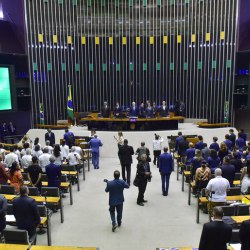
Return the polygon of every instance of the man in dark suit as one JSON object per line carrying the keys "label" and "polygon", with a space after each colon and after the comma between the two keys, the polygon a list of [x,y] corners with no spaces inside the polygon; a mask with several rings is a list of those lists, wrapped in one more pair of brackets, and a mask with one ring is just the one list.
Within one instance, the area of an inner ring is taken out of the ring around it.
{"label": "man in dark suit", "polygon": [[101,116],[105,118],[109,118],[110,116],[110,107],[109,107],[107,102],[105,101],[102,108],[101,109]]}
{"label": "man in dark suit", "polygon": [[168,196],[169,182],[170,176],[173,170],[173,160],[172,155],[168,153],[168,148],[166,147],[165,146],[163,150],[164,152],[164,153],[160,155],[159,160],[159,171],[161,175],[162,183],[162,195],[164,196]]}
{"label": "man in dark suit", "polygon": [[[123,145],[119,148],[118,155],[119,155],[122,169],[122,177],[125,182],[126,180],[129,186],[130,184],[131,169],[132,159],[132,155],[134,155],[134,151],[133,147],[128,145],[128,141],[126,138],[124,141],[124,145]],[[125,171],[126,173],[127,171],[127,179],[126,176]]]}
{"label": "man in dark suit", "polygon": [[115,118],[122,117],[122,108],[119,103],[120,102],[117,102],[113,112]]}
{"label": "man in dark suit", "polygon": [[226,178],[229,182],[230,183],[230,187],[233,187],[233,183],[235,176],[235,169],[234,165],[230,164],[230,159],[227,155],[226,157],[224,157],[223,163],[221,167],[222,173],[222,177]]}
{"label": "man in dark suit", "polygon": [[[120,179],[119,180],[120,174],[121,173],[117,170],[115,171],[114,172],[114,180],[110,181],[104,180],[107,182],[107,186],[105,190],[107,192],[109,192],[109,203],[110,207],[109,209],[112,222],[112,231],[114,232],[117,227],[118,222],[118,227],[120,227],[122,222],[122,215],[124,198],[123,193],[124,188],[129,188],[129,185],[124,181]],[[115,209],[117,211],[117,223],[116,223],[115,213]]]}
{"label": "man in dark suit", "polygon": [[250,248],[250,239],[249,234],[250,236],[250,220],[247,220],[243,222],[242,223],[240,227],[239,236],[241,244],[241,250],[249,250]]}
{"label": "man in dark suit", "polygon": [[13,201],[13,213],[15,217],[16,221],[16,226],[17,224],[18,229],[27,230],[29,235],[29,237],[31,237],[36,234],[36,229],[37,227],[40,223],[40,217],[38,208],[35,200],[29,197],[28,196],[28,190],[27,186],[21,186],[20,189],[20,197],[15,198]]}
{"label": "man in dark suit", "polygon": [[234,131],[235,130],[231,129],[229,131],[229,139],[232,143],[232,147],[234,148],[235,147],[236,135],[235,136]]}
{"label": "man in dark suit", "polygon": [[65,129],[64,139],[66,143],[66,145],[68,145],[71,150],[71,147],[75,145],[75,137],[73,133],[74,132],[71,132],[67,129]]}
{"label": "man in dark suit", "polygon": [[140,206],[144,206],[144,203],[148,201],[146,200],[144,200],[144,194],[146,190],[148,180],[149,181],[151,181],[151,175],[149,162],[147,161],[147,157],[148,158],[146,154],[142,154],[141,157],[141,159],[137,165],[137,176],[136,176],[138,179],[138,193],[137,204]]}
{"label": "man in dark suit", "polygon": [[47,131],[47,133],[45,135],[45,142],[48,141],[50,141],[50,146],[52,146],[53,147],[55,143],[55,134],[51,131],[50,127]]}
{"label": "man in dark suit", "polygon": [[48,180],[48,187],[60,187],[61,169],[59,165],[54,164],[55,160],[54,156],[52,156],[48,159],[50,160],[50,164],[45,167]]}
{"label": "man in dark suit", "polygon": [[132,105],[129,110],[129,116],[132,117],[138,117],[139,112],[135,102],[132,102]]}
{"label": "man in dark suit", "polygon": [[161,106],[160,107],[158,111],[159,111],[160,118],[161,117],[167,117],[168,113],[168,108],[165,101],[163,101]]}
{"label": "man in dark suit", "polygon": [[213,209],[214,217],[214,221],[204,224],[200,240],[199,249],[200,250],[217,250],[215,249],[222,250],[226,250],[227,248],[227,243],[229,243],[231,238],[232,232],[232,227],[222,221],[223,213],[223,211],[221,207],[216,207]]}

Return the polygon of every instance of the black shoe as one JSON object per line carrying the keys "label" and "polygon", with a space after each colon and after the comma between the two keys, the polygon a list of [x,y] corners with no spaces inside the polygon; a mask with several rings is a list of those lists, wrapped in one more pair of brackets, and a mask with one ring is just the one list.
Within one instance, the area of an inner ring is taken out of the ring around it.
{"label": "black shoe", "polygon": [[121,223],[118,223],[118,227],[121,227]]}
{"label": "black shoe", "polygon": [[115,231],[117,227],[117,224],[116,224],[112,226],[112,232],[116,232]]}
{"label": "black shoe", "polygon": [[138,204],[136,205],[143,206],[145,205],[141,202],[140,203],[136,203]]}
{"label": "black shoe", "polygon": [[141,201],[144,203],[145,203],[149,202],[146,200]]}

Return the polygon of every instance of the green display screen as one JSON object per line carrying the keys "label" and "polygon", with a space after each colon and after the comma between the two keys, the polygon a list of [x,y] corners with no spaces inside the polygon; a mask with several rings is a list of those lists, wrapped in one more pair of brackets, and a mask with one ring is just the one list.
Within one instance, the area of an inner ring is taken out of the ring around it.
{"label": "green display screen", "polygon": [[7,67],[0,67],[0,111],[5,110],[11,110],[12,108],[11,96],[10,79],[9,68]]}

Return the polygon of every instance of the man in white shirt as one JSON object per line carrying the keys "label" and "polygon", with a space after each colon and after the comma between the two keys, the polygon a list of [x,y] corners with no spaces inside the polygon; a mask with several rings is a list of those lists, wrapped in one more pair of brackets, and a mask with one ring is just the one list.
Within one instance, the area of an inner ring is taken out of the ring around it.
{"label": "man in white shirt", "polygon": [[60,147],[62,155],[62,156],[64,160],[67,159],[67,158],[69,154],[69,147],[70,146],[66,145],[65,139],[64,141],[63,139],[62,144]]}
{"label": "man in white shirt", "polygon": [[75,151],[75,146],[72,146],[71,151],[68,155],[68,157],[67,158],[70,166],[75,166],[79,164],[79,160],[81,159],[80,155]]}
{"label": "man in white shirt", "polygon": [[45,148],[48,148],[48,153],[51,154],[52,154],[53,150],[53,148],[54,147],[50,146],[50,141],[48,140],[45,142],[46,144]]}
{"label": "man in white shirt", "polygon": [[26,151],[26,152],[25,156],[24,154],[21,160],[22,169],[23,168],[28,168],[32,163],[32,158],[31,154],[32,152],[30,148],[29,147]]}
{"label": "man in white shirt", "polygon": [[213,211],[213,208],[217,206],[221,206],[225,205],[227,193],[227,190],[230,189],[230,184],[228,180],[222,177],[222,172],[220,168],[217,168],[215,171],[215,178],[211,179],[208,184],[206,188],[206,192],[209,197],[208,208],[208,210],[210,218],[211,219]]}
{"label": "man in white shirt", "polygon": [[7,168],[11,167],[11,166],[13,162],[17,162],[18,164],[19,160],[18,162],[18,157],[14,152],[14,148],[10,148],[10,153],[5,156],[4,165],[5,163],[6,167],[9,167]]}
{"label": "man in white shirt", "polygon": [[39,165],[42,169],[43,172],[45,172],[45,167],[50,164],[50,160],[49,160],[51,155],[48,153],[48,148],[44,148],[43,154],[39,156]]}

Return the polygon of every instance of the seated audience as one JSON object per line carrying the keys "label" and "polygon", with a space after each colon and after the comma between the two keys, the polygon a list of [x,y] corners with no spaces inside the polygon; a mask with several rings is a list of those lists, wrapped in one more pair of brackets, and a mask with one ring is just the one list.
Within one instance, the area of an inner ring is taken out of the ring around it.
{"label": "seated audience", "polygon": [[30,238],[31,237],[35,235],[36,235],[36,229],[40,223],[40,216],[36,201],[28,196],[29,192],[27,186],[21,186],[20,189],[20,197],[15,198],[13,201],[13,213],[15,217],[16,221],[16,226],[17,224],[18,229],[27,230]]}
{"label": "seated audience", "polygon": [[17,162],[13,162],[11,167],[10,168],[8,173],[8,177],[10,181],[10,185],[14,187],[15,188],[15,192],[18,193],[20,188],[23,184],[23,177]]}
{"label": "seated audience", "polygon": [[199,250],[227,250],[227,243],[229,243],[231,239],[232,233],[232,227],[222,221],[223,213],[223,211],[221,207],[215,207],[213,210],[214,218],[212,222],[205,223],[203,226],[202,234],[200,239]]}
{"label": "seated audience", "polygon": [[224,157],[223,163],[220,168],[221,168],[222,172],[222,177],[226,178],[229,182],[230,183],[230,187],[233,187],[234,186],[233,183],[235,176],[235,169],[234,165],[230,164],[230,159],[227,155],[226,157]]}
{"label": "seated audience", "polygon": [[218,138],[217,137],[213,137],[213,143],[211,144],[210,145],[209,149],[211,150],[214,149],[217,153],[219,151],[219,147],[220,149],[218,142],[217,144]]}
{"label": "seated audience", "polygon": [[35,187],[37,187],[39,190],[40,192],[42,185],[42,180],[41,182],[42,172],[43,174],[42,169],[38,164],[38,158],[35,156],[33,156],[32,159],[32,164],[27,168],[27,172],[28,178],[30,182],[30,186]]}

